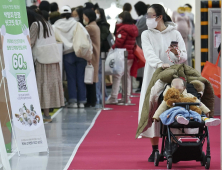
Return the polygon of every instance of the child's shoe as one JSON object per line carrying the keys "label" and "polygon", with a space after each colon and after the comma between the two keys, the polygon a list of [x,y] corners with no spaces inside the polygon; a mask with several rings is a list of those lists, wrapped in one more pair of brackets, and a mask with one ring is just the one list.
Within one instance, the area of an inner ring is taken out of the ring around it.
{"label": "child's shoe", "polygon": [[177,116],[176,119],[179,124],[184,124],[185,125],[189,124],[189,120],[182,116]]}
{"label": "child's shoe", "polygon": [[205,120],[205,125],[208,126],[216,126],[220,124],[221,122],[221,120],[217,118],[208,118],[210,119]]}

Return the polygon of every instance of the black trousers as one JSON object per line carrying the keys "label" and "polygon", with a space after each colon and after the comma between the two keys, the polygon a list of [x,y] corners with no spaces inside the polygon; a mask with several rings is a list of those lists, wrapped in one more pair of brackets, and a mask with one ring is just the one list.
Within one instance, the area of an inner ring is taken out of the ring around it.
{"label": "black trousers", "polygon": [[91,106],[95,106],[97,101],[96,94],[96,83],[92,83],[94,84],[86,84],[87,96],[87,104],[90,104]]}

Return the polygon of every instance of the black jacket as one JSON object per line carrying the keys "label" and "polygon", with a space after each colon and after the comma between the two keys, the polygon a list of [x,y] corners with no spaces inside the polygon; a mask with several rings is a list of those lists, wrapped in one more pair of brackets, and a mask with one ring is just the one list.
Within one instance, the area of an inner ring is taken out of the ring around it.
{"label": "black jacket", "polygon": [[52,25],[58,20],[62,18],[61,17],[60,13],[56,11],[57,12],[54,12],[50,13],[50,21]]}
{"label": "black jacket", "polygon": [[108,51],[111,47],[110,48],[109,44],[107,40],[108,35],[109,37],[110,32],[109,30],[110,26],[107,22],[103,22],[100,20],[98,20],[97,23],[98,27],[99,25],[101,36],[100,35],[101,39],[101,42],[100,40],[101,44],[101,52],[108,52]]}

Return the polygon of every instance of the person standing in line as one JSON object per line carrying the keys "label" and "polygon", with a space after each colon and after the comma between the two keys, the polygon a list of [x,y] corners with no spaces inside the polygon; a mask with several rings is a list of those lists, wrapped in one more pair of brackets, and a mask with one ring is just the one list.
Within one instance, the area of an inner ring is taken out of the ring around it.
{"label": "person standing in line", "polygon": [[[123,11],[127,11],[127,12],[131,13],[132,9],[132,5],[129,3],[125,3],[123,6]],[[135,20],[133,19],[134,24],[136,24],[137,20]]]}
{"label": "person standing in line", "polygon": [[[141,129],[141,128],[147,120],[144,120],[143,115],[148,113],[143,111],[143,107],[146,93],[150,82],[156,69],[161,67],[165,69],[169,67],[175,63],[178,64],[183,63],[187,60],[187,56],[186,47],[183,39],[180,33],[176,29],[176,24],[173,23],[171,19],[167,14],[163,6],[159,4],[154,4],[150,6],[147,12],[147,19],[146,23],[149,29],[143,32],[141,36],[142,40],[142,47],[144,55],[146,62],[144,70],[144,76],[140,98],[139,107],[138,122],[139,120],[138,130]],[[138,137],[149,138],[152,145],[153,151],[148,160],[150,162],[154,162],[154,156],[155,152],[158,148],[160,133],[159,129],[160,123],[153,121],[152,126],[142,133],[141,134],[139,130],[136,135]],[[173,48],[170,48],[171,44],[172,41],[178,41],[178,49],[180,52],[179,56],[178,51]],[[166,52],[169,48],[170,50],[169,57]]]}
{"label": "person standing in line", "polygon": [[56,2],[50,4],[51,13],[49,15],[51,24],[53,25],[55,22],[61,18],[61,16],[58,10],[59,10],[58,5]]}
{"label": "person standing in line", "polygon": [[[131,80],[130,71],[134,61],[135,56],[134,53],[135,46],[136,40],[137,35],[138,37],[138,30],[134,23],[130,13],[126,11],[125,11],[120,14],[119,15],[119,20],[122,22],[116,25],[117,30],[115,36],[116,38],[115,43],[112,47],[112,49],[118,48],[122,48],[127,50],[128,52],[127,71],[127,103],[129,103],[131,102],[130,98],[131,92]],[[117,104],[118,102],[118,95],[120,84],[121,79],[123,75],[124,74],[120,75],[113,75],[113,82],[111,96],[107,102],[105,103],[110,104]]]}
{"label": "person standing in line", "polygon": [[190,24],[190,32],[188,37],[187,50],[188,57],[186,58],[188,58],[187,61],[188,65],[192,67],[192,50],[193,42],[195,35],[195,29],[194,18],[194,14],[190,11],[192,11],[192,6],[189,4],[185,4],[184,8],[185,7],[186,14],[188,15],[190,23],[189,26]]}
{"label": "person standing in line", "polygon": [[177,24],[177,29],[181,34],[183,38],[186,45],[186,49],[187,48],[189,33],[190,35],[190,21],[188,16],[185,12],[185,8],[183,7],[179,7],[177,11],[174,11],[172,17],[172,21]]}
{"label": "person standing in line", "polygon": [[[148,29],[147,25],[146,24],[146,15],[148,7],[144,2],[140,1],[138,2],[134,5],[136,12],[139,17],[136,23],[137,29],[138,27],[139,34],[136,40],[137,44],[141,49],[142,47],[141,40],[141,36],[142,32]],[[144,68],[139,68],[141,69],[138,69],[137,77],[137,81],[139,81],[139,86],[137,90],[136,91],[137,93],[141,92],[142,82],[143,78]]]}
{"label": "person standing in line", "polygon": [[62,42],[63,44],[63,58],[64,68],[66,72],[68,87],[69,104],[68,107],[75,108],[84,108],[84,104],[86,103],[86,87],[84,81],[85,68],[87,64],[87,61],[82,58],[77,57],[74,51],[73,46],[73,37],[77,22],[71,15],[72,12],[70,7],[68,6],[63,6],[60,13],[61,13],[61,19],[57,20],[53,26],[55,33],[57,41]]}
{"label": "person standing in line", "polygon": [[49,21],[49,17],[50,7],[50,3],[47,1],[42,1],[39,6],[39,10],[40,10],[43,16],[46,21]]}
{"label": "person standing in line", "polygon": [[84,25],[83,22],[83,7],[79,7],[81,6],[77,7],[73,10],[72,11],[72,16],[76,21],[82,23],[80,24]]}
{"label": "person standing in line", "polygon": [[85,105],[85,107],[95,107],[97,101],[96,94],[96,84],[98,81],[99,62],[100,56],[100,30],[96,22],[96,12],[91,9],[85,9],[83,12],[83,22],[86,27],[85,27],[89,34],[92,42],[93,47],[93,51],[92,60],[87,64],[92,64],[94,68],[94,79],[93,84],[88,84],[86,85],[87,91],[87,102]]}
{"label": "person standing in line", "polygon": [[[105,15],[104,9],[100,8],[98,8],[95,10],[97,18],[96,22],[100,29],[100,43],[101,53],[103,52],[107,53],[110,48],[107,38],[109,36],[110,32],[109,30],[110,26],[107,22]],[[100,57],[99,64],[99,81],[100,82],[96,83],[96,88],[97,104],[100,104],[102,101],[102,62]]]}
{"label": "person standing in line", "polygon": [[37,14],[34,10],[27,9],[29,27],[30,29],[30,33],[31,45],[34,59],[36,76],[38,92],[40,101],[41,109],[43,109],[44,114],[43,119],[47,122],[51,122],[52,120],[49,114],[49,108],[59,108],[64,105],[64,98],[62,82],[60,71],[59,60],[59,53],[54,33],[50,24],[46,21],[44,19],[41,15]]}

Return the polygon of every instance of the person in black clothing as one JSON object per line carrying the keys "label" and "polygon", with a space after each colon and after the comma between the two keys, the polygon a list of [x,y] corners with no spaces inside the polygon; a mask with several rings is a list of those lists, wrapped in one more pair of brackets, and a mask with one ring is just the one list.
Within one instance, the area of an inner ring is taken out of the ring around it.
{"label": "person in black clothing", "polygon": [[42,1],[39,6],[39,9],[42,11],[47,11],[49,14],[50,10],[50,3],[47,1]]}
{"label": "person in black clothing", "polygon": [[[101,45],[101,52],[108,52],[110,48],[107,38],[109,36],[110,32],[109,30],[110,26],[107,22],[105,14],[104,9],[98,7],[95,11],[97,18],[96,22],[100,29],[100,33],[101,41],[100,39]],[[96,90],[97,104],[100,104],[102,101],[102,62],[100,57],[99,68],[99,80],[96,84]],[[108,96],[107,94],[106,97]]]}
{"label": "person in black clothing", "polygon": [[59,12],[58,13],[59,7],[58,9],[58,4],[54,2],[55,3],[51,3],[50,5],[51,9],[51,12],[49,16],[50,16],[50,21],[52,25],[58,20],[61,19],[61,16]]}

